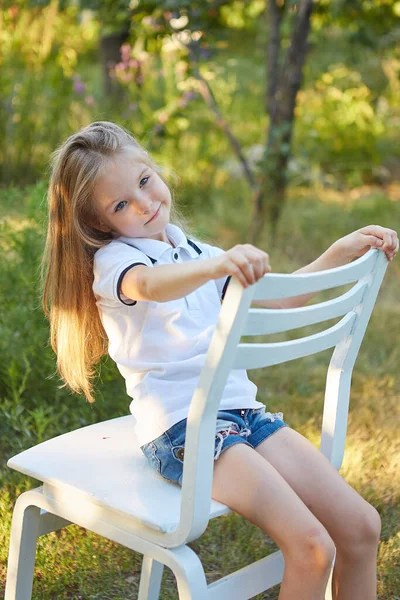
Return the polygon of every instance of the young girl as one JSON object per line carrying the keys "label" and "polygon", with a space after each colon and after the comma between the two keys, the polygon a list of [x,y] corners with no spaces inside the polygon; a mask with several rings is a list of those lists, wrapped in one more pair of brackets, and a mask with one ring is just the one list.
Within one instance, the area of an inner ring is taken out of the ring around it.
{"label": "young girl", "polygon": [[[230,277],[234,274],[246,288],[271,270],[267,253],[247,243],[225,251],[186,235],[184,223],[173,207],[171,193],[159,166],[126,130],[110,122],[95,122],[68,138],[54,153],[48,194],[49,224],[43,267],[44,284],[43,305],[51,326],[51,339],[60,375],[73,392],[83,392],[90,403],[94,401],[91,382],[97,360],[108,351],[125,380],[139,443],[151,466],[163,477],[180,485],[184,456],[186,417]],[[279,600],[322,600],[336,546],[336,558],[333,579],[333,598],[343,600],[372,600],[376,598],[376,557],[381,525],[378,512],[350,487],[326,458],[307,440],[283,421],[283,414],[266,412],[244,370],[231,371],[220,405],[216,427],[213,496],[247,518],[275,540],[285,556],[285,569]],[[380,248],[391,261],[399,247],[396,231],[371,225],[339,239],[318,259],[298,272],[320,271],[348,263],[373,248]],[[256,303],[267,307],[292,307],[304,305],[311,294],[282,301]]]}

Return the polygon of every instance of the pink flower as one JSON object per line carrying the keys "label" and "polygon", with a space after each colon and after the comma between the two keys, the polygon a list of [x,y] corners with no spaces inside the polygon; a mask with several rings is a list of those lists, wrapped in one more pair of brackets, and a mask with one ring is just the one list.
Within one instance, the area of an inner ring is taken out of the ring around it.
{"label": "pink flower", "polygon": [[91,96],[86,96],[85,99],[86,104],[91,105],[92,105],[96,102],[95,101],[94,97],[90,95]]}
{"label": "pink flower", "polygon": [[185,108],[189,102],[197,98],[197,94],[198,93],[189,91],[184,93],[178,102],[178,106],[181,108]]}
{"label": "pink flower", "polygon": [[123,44],[120,49],[122,61],[126,62],[128,61],[130,57],[131,47],[129,44]]}
{"label": "pink flower", "polygon": [[79,80],[75,80],[73,87],[74,91],[78,94],[82,96],[85,90],[85,84]]}
{"label": "pink flower", "polygon": [[185,97],[181,97],[179,101],[178,102],[178,106],[181,108],[185,108],[187,105],[187,101]]}

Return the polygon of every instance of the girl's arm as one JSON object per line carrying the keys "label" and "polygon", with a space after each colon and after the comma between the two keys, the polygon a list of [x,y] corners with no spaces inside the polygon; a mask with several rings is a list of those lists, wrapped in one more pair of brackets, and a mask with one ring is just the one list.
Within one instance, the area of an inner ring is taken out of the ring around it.
{"label": "girl's arm", "polygon": [[210,271],[211,265],[208,263],[213,259],[201,259],[196,261],[190,261],[181,264],[165,265],[159,265],[152,268],[147,266],[139,265],[130,269],[124,276],[121,285],[121,290],[124,295],[133,300],[144,301],[166,302],[186,296],[205,283],[210,279]]}
{"label": "girl's arm", "polygon": [[190,261],[181,264],[165,265],[150,267],[142,265],[134,266],[125,273],[121,283],[121,292],[131,300],[165,302],[186,296],[208,281],[232,275],[236,276],[244,287],[252,284],[270,270],[268,254],[249,244],[236,246],[220,255],[215,257]]}
{"label": "girl's arm", "polygon": [[[396,231],[378,226],[372,225],[360,229],[336,241],[318,258],[308,265],[294,272],[295,273],[308,273],[326,270],[347,264],[353,260],[362,256],[372,247],[382,250],[390,261],[394,258],[399,248],[399,242]],[[258,300],[252,304],[268,308],[296,308],[302,306],[316,294],[317,292],[307,294],[279,300],[270,300],[266,301]]]}

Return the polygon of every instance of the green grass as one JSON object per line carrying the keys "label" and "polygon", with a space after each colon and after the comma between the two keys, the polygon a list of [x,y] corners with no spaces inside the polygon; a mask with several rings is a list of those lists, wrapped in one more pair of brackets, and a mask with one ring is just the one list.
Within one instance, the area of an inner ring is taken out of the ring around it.
{"label": "green grass", "polygon": [[[110,360],[104,360],[97,386],[96,403],[90,406],[83,398],[70,394],[53,375],[56,360],[48,344],[48,326],[41,312],[38,288],[38,269],[44,234],[44,183],[23,189],[0,189],[0,450],[2,461],[0,476],[0,589],[4,590],[12,510],[16,499],[25,490],[37,486],[37,481],[6,468],[8,458],[33,445],[78,427],[127,414],[130,399],[125,394],[123,380]],[[398,291],[400,282],[400,264],[398,258],[389,267],[354,369],[346,450],[341,474],[381,515],[383,525],[378,557],[378,600],[393,600],[400,596],[400,478],[399,405],[400,387],[398,373],[400,340]],[[140,555],[74,525],[39,539],[36,559],[33,600],[102,600],[133,599],[137,597],[141,560]],[[329,194],[297,189],[290,192],[275,245],[271,248],[266,241],[260,245],[270,253],[273,271],[289,272],[313,260],[338,237],[364,225],[376,223],[400,229],[400,206],[378,190],[366,190],[364,198],[352,199],[344,194]],[[249,374],[259,388],[259,397],[273,413],[281,409],[288,424],[319,446],[325,376],[330,353],[325,353]],[[209,582],[276,550],[276,544],[236,513],[212,521],[203,537],[191,545],[203,561]],[[237,243],[245,243],[249,221],[249,199],[244,183],[226,179],[210,193],[209,181],[197,189],[198,197],[208,194],[209,200],[203,211],[197,202],[192,217],[199,235],[227,249]],[[172,572],[165,570],[161,600],[178,598]],[[181,199],[183,205],[191,206],[190,186],[185,184]],[[278,598],[279,585],[258,598]]]}

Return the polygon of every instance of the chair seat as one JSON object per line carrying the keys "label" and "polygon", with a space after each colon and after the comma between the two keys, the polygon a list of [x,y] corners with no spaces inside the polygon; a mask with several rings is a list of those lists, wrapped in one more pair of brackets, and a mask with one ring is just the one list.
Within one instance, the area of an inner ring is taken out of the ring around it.
{"label": "chair seat", "polygon": [[[177,527],[180,515],[181,489],[178,485],[167,481],[153,471],[141,451],[134,433],[134,419],[132,414],[81,428],[46,441],[22,452],[9,459],[7,466],[65,491],[78,491],[88,497],[94,503],[111,509],[125,516],[133,517],[146,525],[163,532],[171,532]],[[230,509],[224,504],[211,500],[210,519],[228,513]]]}

